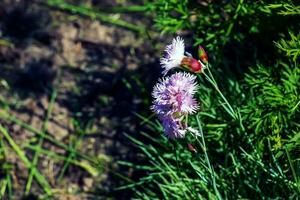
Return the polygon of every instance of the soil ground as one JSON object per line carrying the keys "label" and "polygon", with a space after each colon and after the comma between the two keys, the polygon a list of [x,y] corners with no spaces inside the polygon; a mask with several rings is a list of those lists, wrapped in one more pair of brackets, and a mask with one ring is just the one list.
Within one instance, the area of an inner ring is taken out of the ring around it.
{"label": "soil ground", "polygon": [[[135,155],[130,148],[130,144],[123,133],[134,135],[144,128],[134,113],[146,114],[150,112],[148,108],[152,86],[159,76],[158,53],[150,42],[136,33],[114,25],[108,24],[48,7],[36,2],[6,0],[0,4],[0,20],[1,40],[8,42],[0,46],[1,112],[18,119],[38,130],[43,130],[57,141],[67,145],[76,143],[74,148],[81,153],[100,161],[95,174],[77,165],[69,164],[62,174],[65,164],[64,160],[56,160],[48,155],[40,154],[37,167],[46,178],[55,192],[55,199],[106,199],[110,197],[118,199],[127,199],[130,195],[123,192],[114,192],[113,188],[119,183],[119,179],[111,172],[121,172],[115,161],[135,159]],[[29,171],[13,150],[9,148],[9,156],[5,157],[5,162],[11,165],[10,172],[13,178],[14,199],[23,198],[32,199],[43,191],[34,179],[30,196],[24,196],[24,191]],[[29,148],[35,146],[39,139],[37,135],[14,122],[2,119],[0,123],[7,127],[15,142],[24,149],[28,158],[32,160],[36,152]],[[42,145],[43,149],[68,157],[70,153],[45,139]],[[145,18],[135,15],[124,14],[122,17],[132,23],[146,25],[150,22]],[[97,7],[120,5],[112,1],[84,1],[86,6]],[[50,105],[54,107],[45,125]],[[56,97],[52,103],[51,98],[57,93]],[[124,173],[130,176],[130,170]]]}

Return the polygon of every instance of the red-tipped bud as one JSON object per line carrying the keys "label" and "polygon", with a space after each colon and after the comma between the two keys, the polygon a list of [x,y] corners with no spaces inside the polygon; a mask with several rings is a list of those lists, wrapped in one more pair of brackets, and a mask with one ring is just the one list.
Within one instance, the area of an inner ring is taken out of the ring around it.
{"label": "red-tipped bud", "polygon": [[203,47],[201,46],[199,46],[198,49],[198,54],[201,61],[205,64],[209,63],[208,62],[208,57]]}
{"label": "red-tipped bud", "polygon": [[188,146],[189,151],[196,153],[197,153],[197,151],[192,144],[189,143]]}
{"label": "red-tipped bud", "polygon": [[195,59],[194,58],[191,62],[190,66],[192,71],[193,72],[197,73],[201,72],[202,68],[201,64]]}
{"label": "red-tipped bud", "polygon": [[202,71],[202,66],[200,62],[195,59],[191,57],[184,57],[181,63],[181,65],[185,66],[191,71],[195,73],[201,73]]}

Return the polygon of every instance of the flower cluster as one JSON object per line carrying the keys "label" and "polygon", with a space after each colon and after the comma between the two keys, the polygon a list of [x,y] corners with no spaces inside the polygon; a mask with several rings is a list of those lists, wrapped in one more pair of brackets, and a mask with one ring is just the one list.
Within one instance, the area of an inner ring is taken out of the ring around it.
{"label": "flower cluster", "polygon": [[[198,86],[196,82],[196,76],[186,72],[177,72],[170,76],[161,78],[154,87],[152,94],[154,99],[153,102],[152,109],[158,116],[162,123],[166,136],[170,138],[183,138],[187,131],[194,130],[183,123],[183,119],[190,114],[194,114],[198,108],[198,104],[194,96],[197,90]],[[161,59],[161,63],[163,70],[163,75],[165,75],[172,69],[182,66],[187,68],[196,73],[200,72],[203,68],[203,64],[190,56],[187,52],[188,56],[185,56],[185,47],[183,39],[178,37],[172,40],[172,44],[166,46],[165,53],[167,54]]]}

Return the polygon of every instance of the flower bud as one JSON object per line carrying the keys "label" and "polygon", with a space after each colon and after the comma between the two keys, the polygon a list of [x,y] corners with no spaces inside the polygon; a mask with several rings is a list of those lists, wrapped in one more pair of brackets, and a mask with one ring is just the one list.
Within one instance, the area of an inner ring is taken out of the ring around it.
{"label": "flower bud", "polygon": [[181,62],[181,65],[185,66],[191,71],[195,73],[201,73],[202,71],[202,66],[200,62],[195,59],[191,57],[184,57]]}
{"label": "flower bud", "polygon": [[197,153],[197,151],[192,144],[189,143],[188,146],[189,151],[196,153]]}
{"label": "flower bud", "polygon": [[198,54],[201,61],[205,64],[209,63],[208,62],[208,57],[203,47],[201,46],[199,46],[198,49]]}
{"label": "flower bud", "polygon": [[202,68],[201,64],[195,59],[194,58],[191,62],[190,66],[192,71],[192,72],[199,73],[201,72]]}

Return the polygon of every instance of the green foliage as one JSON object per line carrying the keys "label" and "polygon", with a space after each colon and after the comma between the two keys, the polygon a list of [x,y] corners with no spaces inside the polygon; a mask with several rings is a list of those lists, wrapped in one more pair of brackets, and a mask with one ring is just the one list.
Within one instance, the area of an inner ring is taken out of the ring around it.
{"label": "green foliage", "polygon": [[[289,32],[290,40],[283,39],[283,38],[278,42],[276,44],[277,47],[286,53],[287,56],[293,57],[293,60],[296,61],[300,54],[300,33],[296,34],[292,33],[294,32]],[[296,6],[292,1],[288,1],[287,3],[275,4],[271,4],[266,7],[271,10],[275,10],[279,15],[289,16],[300,15],[300,6]],[[300,30],[295,29],[298,31]]]}
{"label": "green foliage", "polygon": [[[294,122],[299,121],[299,113],[300,95],[299,91],[300,85],[300,68],[297,66],[291,66],[282,63],[272,67],[266,67],[260,66],[257,68],[251,68],[251,73],[246,76],[246,83],[250,90],[250,94],[247,103],[244,107],[243,113],[245,114],[245,120],[249,125],[249,126],[254,128],[258,138],[266,136],[275,137],[274,140],[278,137],[292,137],[293,135],[290,130],[299,131],[299,127]],[[280,145],[282,141],[278,141],[278,145]]]}
{"label": "green foliage", "polygon": [[196,1],[161,0],[157,1],[154,1],[155,13],[155,17],[154,19],[156,27],[164,32],[173,33],[180,31],[187,31],[192,32],[195,40],[195,45],[201,44],[205,44],[208,49],[212,51],[218,51],[218,47],[226,45],[230,40],[237,41],[245,41],[248,34],[254,34],[259,32],[262,27],[261,21],[259,19],[262,17],[266,18],[264,11],[265,9],[265,5],[262,1],[254,2],[247,2],[242,0],[226,1],[222,1],[219,3],[213,3],[210,1]]}
{"label": "green foliage", "polygon": [[[145,133],[141,133],[145,138],[139,140],[129,137],[132,141],[140,150],[144,159],[149,160],[149,164],[143,166],[126,162],[120,162],[119,164],[130,166],[140,173],[145,175],[137,181],[126,185],[117,189],[132,189],[137,199],[217,199],[211,176],[211,172],[206,164],[205,157],[200,145],[194,138],[190,137],[186,140],[177,141],[169,141],[164,137]],[[251,150],[245,150],[247,146],[246,142],[240,137],[235,137],[234,144],[230,144],[229,139],[223,135],[219,138],[212,138],[213,133],[222,131],[221,124],[206,124],[204,129],[205,133],[205,137],[209,140],[208,153],[215,171],[214,176],[217,188],[220,192],[222,197],[226,199],[255,198],[282,198],[289,197],[294,198],[297,196],[296,187],[296,183],[290,179],[283,173],[283,169],[279,166],[276,158],[272,156],[266,160]],[[158,125],[152,123],[148,126],[158,131],[162,132]],[[197,152],[191,151],[187,145],[192,143]],[[144,142],[147,137],[148,143]],[[201,117],[208,120],[205,116]],[[269,149],[270,155],[273,155]],[[232,127],[233,125],[227,124]]]}
{"label": "green foliage", "polygon": [[297,36],[290,32],[289,34],[291,38],[291,40],[287,41],[283,39],[282,39],[278,42],[276,44],[277,47],[285,52],[287,56],[293,57],[293,59],[295,62],[300,55],[300,32]]}
{"label": "green foliage", "polygon": [[[132,180],[118,189],[131,189],[137,198],[142,199],[220,199],[215,191],[215,185],[223,199],[297,199],[300,193],[299,164],[300,132],[299,116],[300,108],[300,67],[297,61],[299,54],[299,20],[297,16],[300,7],[291,2],[273,1],[271,5],[269,1],[223,1],[216,3],[209,1],[186,1],[172,0],[160,1],[153,1],[155,27],[166,33],[188,33],[194,37],[194,45],[205,45],[210,57],[213,73],[217,73],[217,81],[221,90],[232,106],[226,106],[226,102],[216,87],[212,87],[204,78],[204,75],[199,75],[200,87],[198,93],[201,109],[197,115],[201,120],[209,158],[214,170],[214,174],[209,168],[204,150],[196,139],[192,137],[177,141],[169,141],[159,134],[163,134],[159,124],[148,119],[142,118],[147,124],[147,133],[141,133],[141,139],[129,137],[141,152],[141,160],[149,160],[148,164],[141,167],[137,163],[121,162],[120,164],[133,167],[144,176],[136,180]],[[199,125],[196,119],[190,117],[188,123],[195,128]],[[289,57],[287,59],[279,52],[283,52]],[[194,149],[189,149],[187,144],[192,144]],[[286,40],[288,33],[292,40]]]}
{"label": "green foliage", "polygon": [[188,6],[188,0],[179,1],[173,0],[168,1],[160,0],[158,1],[154,1],[155,9],[155,14],[157,15],[155,18],[156,27],[164,32],[175,32],[179,29],[187,29],[191,27],[191,25],[188,20],[190,16]]}
{"label": "green foliage", "polygon": [[277,10],[278,14],[283,15],[299,15],[300,13],[300,6],[296,6],[292,1],[287,1],[289,2],[286,2],[278,4],[271,4],[267,6],[267,8]]}

